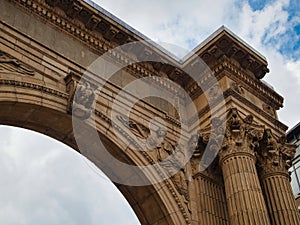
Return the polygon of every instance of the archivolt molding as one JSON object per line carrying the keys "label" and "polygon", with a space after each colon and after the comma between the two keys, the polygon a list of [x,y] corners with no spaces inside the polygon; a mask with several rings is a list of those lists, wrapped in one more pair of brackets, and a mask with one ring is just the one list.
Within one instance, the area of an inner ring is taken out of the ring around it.
{"label": "archivolt molding", "polygon": [[[126,121],[121,115],[117,118],[129,129],[125,130],[123,129],[100,111],[95,110],[95,114],[107,123],[112,125],[113,128],[139,150],[144,158],[148,161],[148,165],[153,165],[164,158],[160,158],[162,154],[171,154],[167,151],[174,151],[174,147],[169,141],[164,139],[163,143],[157,147],[150,151],[145,151],[145,146],[143,147],[132,138],[132,134],[154,141],[159,141],[156,133],[157,131],[151,131],[147,128],[141,124],[137,122],[132,120]],[[188,185],[184,189],[179,182],[182,182],[182,175],[181,173],[186,173],[186,171],[180,171],[169,179],[165,179],[164,182],[172,195],[180,211],[186,222],[186,224],[190,224],[189,199],[189,194]],[[166,173],[166,171],[162,171],[161,167],[155,166],[154,167],[156,171],[159,176],[164,177],[163,173]],[[183,182],[187,182],[185,180]]]}
{"label": "archivolt molding", "polygon": [[[112,126],[117,132],[125,138],[137,148],[139,149],[142,155],[148,162],[149,165],[153,165],[157,162],[155,158],[147,153],[129,134],[130,130],[124,130],[120,127],[106,115],[100,111],[95,108],[95,115],[100,119],[106,123],[108,127]],[[8,80],[0,79],[0,85],[4,85],[29,89],[35,90],[49,94],[66,100],[70,98],[70,94],[64,93],[54,89],[44,86],[40,84],[36,84],[22,81],[12,80]],[[172,179],[168,180],[163,181],[166,185],[173,197],[180,211],[186,222],[186,224],[190,224],[190,213],[187,206],[184,201],[179,192],[179,189],[176,188],[176,185]],[[159,176],[163,176],[163,172],[159,167],[155,167],[156,171]],[[131,123],[139,126],[143,126],[132,120]]]}

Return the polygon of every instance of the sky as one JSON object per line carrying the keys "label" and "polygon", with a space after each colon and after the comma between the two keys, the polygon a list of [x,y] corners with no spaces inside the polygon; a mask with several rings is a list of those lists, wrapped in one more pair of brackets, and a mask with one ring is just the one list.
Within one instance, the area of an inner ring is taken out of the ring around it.
{"label": "sky", "polygon": [[[165,42],[178,45],[190,50],[194,48],[221,26],[224,25],[266,57],[269,64],[270,73],[264,78],[276,91],[284,97],[284,108],[279,111],[279,120],[291,127],[299,122],[300,100],[300,5],[297,0],[271,0],[267,1],[247,0],[171,0],[155,0],[150,2],[143,0],[93,0],[98,4],[140,32],[158,43]],[[127,202],[111,183],[91,163],[63,144],[40,134],[18,128],[0,126],[0,141],[1,145],[0,170],[1,189],[0,212],[0,224],[11,225],[61,224],[68,225],[87,225],[106,224],[139,225],[139,223]]]}
{"label": "sky", "polygon": [[113,225],[117,224],[132,225],[138,225],[139,223],[133,211],[125,199],[113,184],[90,162],[72,149],[57,141],[44,135],[24,129],[0,125],[0,144],[1,148],[0,167],[0,224],[7,225],[102,225]]}

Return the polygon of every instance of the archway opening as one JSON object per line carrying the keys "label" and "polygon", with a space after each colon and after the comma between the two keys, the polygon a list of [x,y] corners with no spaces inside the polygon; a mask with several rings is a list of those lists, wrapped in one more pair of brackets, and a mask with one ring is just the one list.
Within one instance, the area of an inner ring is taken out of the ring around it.
{"label": "archway opening", "polygon": [[96,166],[83,156],[64,144],[45,135],[26,129],[1,125],[0,128],[0,155],[0,178],[1,182],[0,189],[1,193],[0,210],[0,224],[22,224],[26,225],[39,224],[76,224],[80,225],[85,224],[89,225],[98,224],[140,224],[135,214],[129,204],[124,197],[116,187]]}

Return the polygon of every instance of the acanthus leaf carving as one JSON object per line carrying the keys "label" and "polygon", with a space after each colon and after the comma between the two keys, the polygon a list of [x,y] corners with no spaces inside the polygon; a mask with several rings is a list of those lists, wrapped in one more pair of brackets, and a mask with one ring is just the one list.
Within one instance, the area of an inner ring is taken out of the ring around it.
{"label": "acanthus leaf carving", "polygon": [[265,129],[264,134],[262,139],[259,143],[259,147],[256,152],[258,160],[258,167],[261,168],[261,174],[264,174],[274,172],[282,172],[288,174],[288,170],[291,166],[291,161],[295,154],[295,146],[291,144],[286,143],[285,136],[280,137],[276,137],[270,129]]}
{"label": "acanthus leaf carving", "polygon": [[207,149],[204,153],[204,159],[201,160],[201,163],[205,168],[209,165],[205,162],[212,163],[215,158],[219,155],[220,159],[232,153],[237,153],[242,152],[247,153],[253,155],[259,144],[259,140],[261,140],[263,136],[264,130],[264,126],[259,125],[254,122],[254,118],[252,115],[248,115],[243,118],[235,107],[229,110],[226,118],[216,118],[212,119],[210,126],[202,130],[200,136],[199,134],[200,139]]}
{"label": "acanthus leaf carving", "polygon": [[222,148],[220,154],[225,155],[235,152],[246,152],[254,155],[254,151],[258,146],[258,141],[262,139],[263,135],[264,127],[254,123],[254,119],[252,115],[248,115],[243,119],[236,108],[232,108],[229,113],[227,117],[226,128],[225,136]]}
{"label": "acanthus leaf carving", "polygon": [[193,152],[192,158],[191,158],[190,162],[191,166],[192,174],[195,174],[200,171],[200,161],[203,154],[205,148],[205,144],[203,141],[203,137],[200,137],[199,131],[197,135],[192,135],[188,142],[188,151]]}
{"label": "acanthus leaf carving", "polygon": [[220,170],[219,166],[217,162],[218,158],[217,154],[222,143],[222,140],[218,140],[223,132],[222,129],[223,129],[222,122],[219,118],[215,118],[212,123],[215,123],[215,125],[218,125],[215,132],[210,132],[212,128],[208,127],[198,132],[198,134],[191,137],[188,142],[188,151],[193,153],[190,160],[190,164],[191,174],[194,178],[201,174],[214,180],[218,182],[220,178]]}

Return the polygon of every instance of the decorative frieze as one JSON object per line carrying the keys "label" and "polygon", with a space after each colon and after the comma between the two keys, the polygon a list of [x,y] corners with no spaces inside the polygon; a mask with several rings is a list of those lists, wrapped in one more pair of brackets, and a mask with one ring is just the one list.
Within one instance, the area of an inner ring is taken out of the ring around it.
{"label": "decorative frieze", "polygon": [[276,117],[276,113],[275,109],[271,107],[271,106],[264,103],[262,105],[263,110],[266,112],[270,115],[274,117]]}
{"label": "decorative frieze", "polygon": [[231,85],[230,85],[233,90],[237,93],[241,95],[244,95],[245,93],[244,88],[241,86],[243,85],[241,85],[236,82],[232,82]]}
{"label": "decorative frieze", "polygon": [[37,83],[29,82],[17,80],[1,79],[0,77],[0,85],[2,85],[18,87],[40,91],[48,94],[53,95],[60,98],[67,99],[68,97],[68,95],[63,92]]}
{"label": "decorative frieze", "polygon": [[8,74],[15,75],[13,74],[21,75],[34,76],[34,70],[20,61],[16,59],[8,54],[2,51],[0,51],[0,73],[3,74]]}

